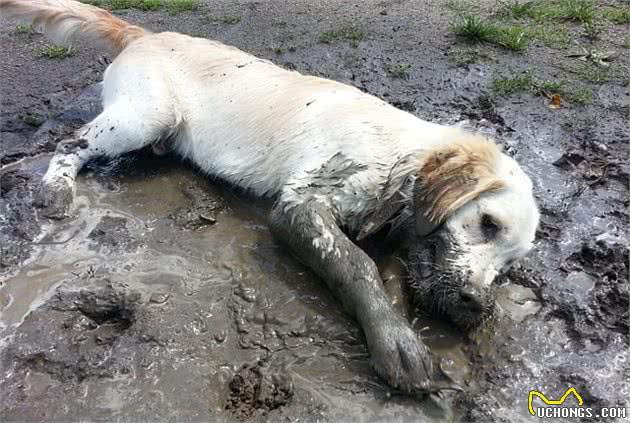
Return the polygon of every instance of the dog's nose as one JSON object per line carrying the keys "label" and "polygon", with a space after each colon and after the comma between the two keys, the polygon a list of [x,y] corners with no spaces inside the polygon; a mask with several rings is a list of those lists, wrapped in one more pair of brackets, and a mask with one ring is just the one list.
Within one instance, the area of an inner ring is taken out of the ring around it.
{"label": "dog's nose", "polygon": [[477,311],[483,311],[483,297],[481,291],[474,287],[465,287],[460,290],[460,296],[462,304],[466,307],[472,310]]}

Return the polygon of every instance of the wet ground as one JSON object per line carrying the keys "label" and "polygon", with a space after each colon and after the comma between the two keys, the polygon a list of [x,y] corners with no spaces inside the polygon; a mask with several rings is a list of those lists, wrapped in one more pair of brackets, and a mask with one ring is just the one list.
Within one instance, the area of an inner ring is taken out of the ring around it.
{"label": "wet ground", "polygon": [[[481,332],[467,336],[414,310],[410,317],[433,349],[439,377],[457,382],[465,391],[418,399],[393,393],[370,372],[362,334],[318,280],[270,237],[266,222],[267,204],[230,190],[171,157],[156,158],[143,151],[112,162],[93,163],[79,176],[75,218],[58,223],[38,216],[30,201],[58,139],[99,112],[97,82],[109,59],[81,45],[75,55],[60,60],[36,56],[44,41],[39,35],[16,31],[15,23],[3,21],[0,27],[1,120],[2,152],[0,212],[0,362],[1,420],[6,421],[83,420],[262,421],[532,421],[527,408],[527,393],[534,388],[555,399],[574,386],[588,407],[630,406],[630,372],[628,312],[628,121],[629,117],[627,25],[610,26],[598,41],[586,40],[577,25],[569,26],[573,41],[590,48],[618,50],[605,79],[596,82],[566,71],[579,60],[567,56],[571,49],[553,49],[533,41],[524,54],[488,45],[471,46],[449,33],[453,2],[384,1],[380,2],[271,2],[206,2],[195,11],[179,13],[127,11],[122,17],[155,30],[175,30],[221,40],[287,67],[353,84],[421,117],[446,123],[460,122],[496,137],[532,177],[543,217],[534,250],[526,260],[501,279],[498,316]],[[559,109],[550,109],[548,98],[527,93],[503,97],[492,91],[493,80],[517,75],[528,69],[543,80],[571,79],[592,90],[592,103],[584,106],[567,102]],[[401,275],[395,259],[381,253],[377,259],[394,298]],[[320,34],[352,25],[364,32],[362,39],[320,43]],[[479,13],[492,14],[494,2],[486,3]]]}

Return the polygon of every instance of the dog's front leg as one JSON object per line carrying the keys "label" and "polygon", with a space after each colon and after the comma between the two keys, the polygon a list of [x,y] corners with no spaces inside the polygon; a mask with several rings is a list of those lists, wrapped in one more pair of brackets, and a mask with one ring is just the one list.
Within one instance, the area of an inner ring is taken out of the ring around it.
{"label": "dog's front leg", "polygon": [[375,263],[341,231],[328,207],[314,200],[308,200],[297,205],[279,201],[272,210],[271,223],[273,233],[289,246],[296,255],[308,265],[323,279],[349,312],[357,319],[364,332],[370,353],[370,360],[375,371],[393,387],[409,392],[429,391],[432,365],[430,352],[406,321],[394,311],[387,297]]}

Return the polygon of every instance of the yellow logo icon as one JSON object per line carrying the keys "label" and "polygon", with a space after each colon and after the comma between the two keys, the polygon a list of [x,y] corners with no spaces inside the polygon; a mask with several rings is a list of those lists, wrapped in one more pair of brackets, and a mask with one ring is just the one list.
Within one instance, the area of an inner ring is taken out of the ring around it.
{"label": "yellow logo icon", "polygon": [[583,399],[579,394],[574,387],[570,387],[559,400],[551,400],[547,398],[544,394],[538,391],[533,390],[529,392],[528,399],[528,405],[530,414],[536,415],[532,404],[534,396],[539,397],[545,404],[550,405],[562,405],[566,399],[570,394],[573,394],[577,400],[579,406],[583,406]]}

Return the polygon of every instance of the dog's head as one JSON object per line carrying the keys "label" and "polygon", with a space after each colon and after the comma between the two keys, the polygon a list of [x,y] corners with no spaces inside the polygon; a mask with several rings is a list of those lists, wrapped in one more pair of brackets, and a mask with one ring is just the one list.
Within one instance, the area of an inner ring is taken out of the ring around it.
{"label": "dog's head", "polygon": [[[359,236],[363,237],[377,230],[387,222],[399,223],[403,221],[414,239],[410,249],[409,272],[416,300],[422,308],[432,310],[447,316],[462,328],[476,327],[492,313],[495,303],[495,291],[493,282],[496,276],[530,251],[539,219],[539,213],[533,197],[531,181],[513,159],[502,153],[493,142],[477,136],[463,135],[461,139],[454,141],[428,152],[419,158],[408,158],[415,169],[401,181],[395,182],[396,174],[408,172],[393,170],[379,205]],[[409,169],[410,162],[401,167]]]}

